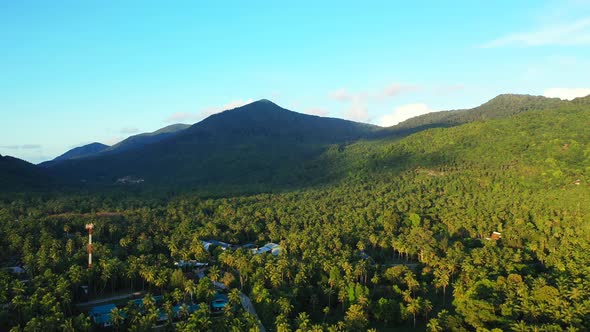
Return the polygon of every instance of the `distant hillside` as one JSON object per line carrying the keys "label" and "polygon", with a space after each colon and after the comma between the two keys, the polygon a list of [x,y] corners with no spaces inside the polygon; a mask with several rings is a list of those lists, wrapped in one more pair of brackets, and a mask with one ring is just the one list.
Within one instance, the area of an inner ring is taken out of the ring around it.
{"label": "distant hillside", "polygon": [[589,95],[585,97],[575,98],[576,99],[572,100],[572,103],[578,104],[582,104],[589,105],[590,103],[590,95]]}
{"label": "distant hillside", "polygon": [[36,166],[23,160],[13,157],[0,155],[0,192],[11,191],[20,191],[35,190],[45,188],[52,184],[53,184],[53,179],[48,176],[43,170]]}
{"label": "distant hillside", "polygon": [[142,147],[146,145],[155,143],[173,136],[186,129],[191,126],[187,124],[174,124],[165,127],[153,132],[149,133],[144,133],[128,137],[128,138],[108,148],[103,152],[122,152],[128,150]]}
{"label": "distant hillside", "polygon": [[[393,137],[369,141],[363,141],[352,144],[343,149],[332,148],[314,162],[318,167],[322,167],[322,174],[328,179],[341,179],[353,174],[359,179],[374,178],[383,180],[388,177],[397,176],[403,171],[412,170],[421,171],[432,176],[442,176],[448,172],[469,172],[473,170],[502,177],[510,173],[515,177],[541,187],[546,183],[560,186],[571,185],[575,182],[588,184],[590,180],[590,129],[590,104],[563,102],[561,106],[547,109],[546,105],[539,105],[537,110],[530,110],[511,117],[484,121],[478,121],[450,128],[432,128],[400,139]],[[551,104],[555,100],[547,100]]]}
{"label": "distant hillside", "polygon": [[93,143],[80,147],[75,148],[52,160],[39,164],[39,166],[46,167],[51,167],[64,161],[65,160],[98,157],[104,155],[123,152],[134,149],[140,148],[144,146],[158,142],[171,137],[190,127],[190,125],[182,124],[173,124],[150,133],[144,133],[128,137],[128,138],[112,146],[105,145],[100,143]]}
{"label": "distant hillside", "polygon": [[[385,128],[338,119],[306,115],[287,110],[267,100],[262,100],[214,115],[165,139],[116,153],[103,152],[91,157],[66,160],[47,167],[50,173],[65,182],[90,188],[109,186],[132,186],[157,190],[191,190],[215,193],[272,191],[335,183],[341,180],[380,176],[394,176],[405,170],[416,168],[439,169],[468,164],[509,168],[519,163],[524,168],[531,166],[530,162],[539,163],[561,160],[559,154],[553,156],[551,151],[559,145],[579,156],[586,156],[589,152],[579,151],[579,147],[590,143],[580,126],[588,124],[588,98],[580,98],[571,102],[541,97],[514,95],[501,95],[474,109],[432,113],[406,121],[396,126]],[[581,171],[567,176],[579,176],[585,175]],[[580,160],[572,159],[572,163],[577,165]]]}
{"label": "distant hillside", "polygon": [[259,186],[264,188],[302,184],[303,162],[318,156],[331,144],[348,144],[359,139],[372,137],[380,127],[343,120],[306,115],[286,110],[267,100],[261,100],[245,106],[213,115],[168,139],[123,153],[105,155],[82,160],[71,160],[51,168],[52,173],[77,181],[85,180],[94,183],[111,184],[124,177],[142,178],[147,185],[181,186],[197,188],[201,186]]}
{"label": "distant hillside", "polygon": [[95,142],[90,144],[79,147],[74,148],[59,156],[53,159],[53,161],[58,161],[70,159],[81,158],[101,152],[109,148],[109,146],[104,144]]}
{"label": "distant hillside", "polygon": [[472,122],[510,117],[527,111],[551,109],[569,104],[569,102],[556,98],[548,98],[540,96],[521,95],[513,94],[502,94],[479,106],[471,109],[444,111],[430,113],[409,119],[397,125],[390,127],[384,132],[384,136],[392,135],[399,136],[405,136],[409,134],[431,128],[450,127]]}

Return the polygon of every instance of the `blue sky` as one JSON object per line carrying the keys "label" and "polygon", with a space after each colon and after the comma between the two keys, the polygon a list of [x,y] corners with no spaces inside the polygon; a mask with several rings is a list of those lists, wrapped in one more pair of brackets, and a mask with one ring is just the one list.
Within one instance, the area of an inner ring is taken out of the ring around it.
{"label": "blue sky", "polygon": [[295,111],[387,125],[424,112],[476,106],[501,93],[524,93],[568,98],[590,93],[590,0],[530,1],[295,1],[288,5],[277,1],[90,1],[0,1],[0,154],[16,156],[35,163],[52,158],[73,147],[96,141],[110,145],[134,133],[152,131],[172,123],[194,123],[213,113],[265,97]]}

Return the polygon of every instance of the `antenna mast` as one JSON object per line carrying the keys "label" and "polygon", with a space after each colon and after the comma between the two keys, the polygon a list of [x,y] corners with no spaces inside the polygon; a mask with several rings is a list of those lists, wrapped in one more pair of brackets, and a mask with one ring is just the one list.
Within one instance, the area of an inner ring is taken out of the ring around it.
{"label": "antenna mast", "polygon": [[92,267],[92,237],[93,223],[88,223],[90,224],[86,224],[86,228],[88,231],[88,237],[89,235],[88,244],[88,269],[91,269]]}

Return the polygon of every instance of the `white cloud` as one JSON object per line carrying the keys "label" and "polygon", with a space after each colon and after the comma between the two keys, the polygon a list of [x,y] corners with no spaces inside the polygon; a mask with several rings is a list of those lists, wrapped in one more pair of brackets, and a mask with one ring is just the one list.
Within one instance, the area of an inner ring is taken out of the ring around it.
{"label": "white cloud", "polygon": [[345,102],[352,101],[355,97],[353,94],[349,93],[346,89],[342,88],[331,92],[330,93],[329,95],[331,99],[333,99],[337,101]]}
{"label": "white cloud", "polygon": [[5,149],[16,150],[20,149],[27,150],[36,150],[41,149],[42,146],[39,144],[26,144],[22,145],[6,145],[0,146],[0,148]]}
{"label": "white cloud", "polygon": [[387,98],[399,96],[404,93],[411,92],[419,90],[419,86],[407,84],[393,83],[386,86],[379,90],[374,91],[353,93],[344,88],[337,89],[329,93],[329,97],[334,100],[342,102],[358,102],[362,103],[374,101],[380,101]]}
{"label": "white cloud", "polygon": [[323,117],[327,116],[329,112],[326,110],[322,108],[308,108],[304,113],[312,115],[315,115]]}
{"label": "white cloud", "polygon": [[435,111],[423,103],[414,103],[400,106],[394,109],[394,111],[390,114],[383,116],[377,120],[377,125],[385,127],[393,126],[410,118],[421,115],[433,112]]}
{"label": "white cloud", "polygon": [[253,99],[249,99],[245,100],[237,100],[231,101],[227,103],[220,108],[217,109],[220,111],[228,110],[232,109],[246,105],[254,102]]}
{"label": "white cloud", "polygon": [[550,88],[545,90],[543,96],[551,98],[558,98],[566,100],[571,100],[580,97],[584,97],[590,95],[590,88]]}
{"label": "white cloud", "polygon": [[120,130],[121,135],[122,134],[134,134],[139,132],[139,129],[134,127],[125,127]]}
{"label": "white cloud", "polygon": [[557,45],[561,46],[586,45],[590,44],[590,17],[581,19],[572,22],[557,24],[541,28],[534,31],[515,33],[506,36],[492,41],[481,46],[485,48],[492,48],[512,45],[523,46],[536,46]]}
{"label": "white cloud", "polygon": [[404,85],[396,83],[393,83],[383,89],[380,96],[377,96],[383,98],[384,98],[397,96],[403,93],[415,91],[419,89],[419,87],[414,85]]}
{"label": "white cloud", "polygon": [[120,142],[126,138],[119,136],[113,136],[111,137],[110,137],[105,140],[105,144],[112,146]]}
{"label": "white cloud", "polygon": [[344,113],[345,118],[355,121],[365,122],[369,120],[368,108],[367,104],[374,102],[382,102],[390,98],[396,97],[402,94],[415,91],[420,89],[420,87],[415,85],[395,83],[393,83],[380,89],[366,92],[359,92],[353,93],[344,88],[337,89],[329,93],[329,98],[340,102],[349,104],[347,109]]}
{"label": "white cloud", "polygon": [[195,119],[198,114],[194,113],[182,112],[175,112],[166,118],[165,122],[186,122],[195,120]]}
{"label": "white cloud", "polygon": [[32,149],[36,150],[37,149],[41,149],[41,145],[39,144],[26,144],[21,146],[22,149]]}
{"label": "white cloud", "polygon": [[353,103],[349,109],[345,112],[345,117],[350,120],[360,122],[366,122],[369,118],[368,114],[368,110],[364,103],[358,102],[353,102]]}
{"label": "white cloud", "polygon": [[198,112],[190,113],[192,112],[177,112],[172,114],[165,119],[166,122],[194,122],[199,121],[213,114],[243,106],[252,103],[253,101],[252,99],[242,100],[240,99],[231,101],[221,106],[211,107],[205,108]]}

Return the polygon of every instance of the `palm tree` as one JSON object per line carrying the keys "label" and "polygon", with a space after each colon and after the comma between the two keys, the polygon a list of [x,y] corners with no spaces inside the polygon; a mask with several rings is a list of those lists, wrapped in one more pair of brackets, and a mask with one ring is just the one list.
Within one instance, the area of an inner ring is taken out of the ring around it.
{"label": "palm tree", "polygon": [[429,332],[439,332],[443,331],[443,327],[440,324],[439,320],[435,318],[431,318],[426,327]]}
{"label": "palm tree", "polygon": [[154,281],[156,276],[156,272],[154,268],[151,266],[144,266],[141,271],[140,274],[144,281],[148,283],[149,287],[149,289],[151,289],[151,285]]}
{"label": "palm tree", "polygon": [[101,291],[101,293],[103,293],[106,287],[108,282],[113,276],[113,268],[111,260],[105,259],[104,259],[100,261],[99,265],[101,269],[101,271],[100,278],[103,283],[103,287]]}
{"label": "palm tree", "polygon": [[414,329],[416,326],[416,315],[422,311],[422,302],[420,297],[417,298],[413,299],[409,301],[406,307],[407,312],[409,312],[413,317],[413,323]]}
{"label": "palm tree", "polygon": [[435,270],[434,275],[435,277],[434,282],[437,289],[442,287],[443,291],[443,307],[445,306],[446,294],[446,288],[449,284],[450,278],[450,272],[448,269],[444,268],[440,268]]}
{"label": "palm tree", "polygon": [[182,320],[186,319],[190,314],[189,311],[188,305],[185,303],[183,303],[180,307],[179,315]]}
{"label": "palm tree", "polygon": [[181,302],[182,298],[183,298],[183,294],[181,290],[177,288],[172,292],[172,298],[174,299],[175,303],[177,303]]}
{"label": "palm tree", "polygon": [[209,277],[211,280],[211,281],[215,282],[219,281],[220,274],[220,270],[218,266],[216,264],[209,269]]}
{"label": "palm tree", "polygon": [[323,288],[324,295],[325,294],[328,298],[328,307],[331,307],[331,297],[335,294],[335,290],[331,287],[327,288]]}
{"label": "palm tree", "polygon": [[287,317],[292,313],[293,308],[294,308],[289,299],[284,297],[281,297],[275,301],[276,305],[278,306],[281,313]]}
{"label": "palm tree", "polygon": [[348,309],[345,316],[345,321],[347,326],[349,330],[354,331],[361,331],[366,330],[366,325],[368,324],[368,320],[365,312],[362,306],[357,304],[352,304]]}
{"label": "palm tree", "polygon": [[228,301],[229,306],[233,308],[241,305],[241,294],[238,290],[234,288],[229,292],[228,297],[229,303]]}
{"label": "palm tree", "polygon": [[139,269],[139,261],[135,256],[131,256],[128,258],[128,262],[126,265],[124,272],[124,276],[128,278],[130,282],[130,288],[132,292],[133,290],[133,283],[138,273]]}
{"label": "palm tree", "polygon": [[426,318],[427,321],[428,319],[428,314],[432,311],[433,307],[431,301],[427,299],[424,299],[421,304],[422,308],[422,312],[423,312]]}
{"label": "palm tree", "polygon": [[309,315],[305,312],[300,312],[296,319],[296,324],[298,327],[297,331],[306,331],[309,327],[309,325],[311,322]]}
{"label": "palm tree", "polygon": [[185,284],[185,293],[189,294],[191,299],[191,303],[193,303],[193,295],[195,294],[196,290],[196,286],[193,280],[188,280],[187,281]]}
{"label": "palm tree", "polygon": [[154,279],[154,283],[157,288],[161,290],[163,289],[164,285],[166,285],[166,284],[168,280],[168,275],[165,270],[161,270],[160,272],[155,275]]}
{"label": "palm tree", "polygon": [[529,330],[525,322],[522,320],[512,324],[511,327],[512,331],[517,332],[526,332]]}
{"label": "palm tree", "polygon": [[122,310],[116,307],[111,310],[111,314],[110,314],[113,325],[115,327],[115,331],[118,331],[120,326],[124,319],[123,315],[122,314]]}
{"label": "palm tree", "polygon": [[149,293],[145,295],[143,299],[143,306],[146,311],[148,311],[153,308],[155,308],[156,302],[155,304],[155,300]]}
{"label": "palm tree", "polygon": [[167,323],[172,323],[174,316],[173,318],[174,313],[173,308],[173,303],[169,300],[165,302],[163,306],[164,312],[166,313],[167,319]]}
{"label": "palm tree", "polygon": [[68,319],[66,319],[61,325],[62,331],[65,332],[75,332],[76,330],[72,319],[70,318]]}

